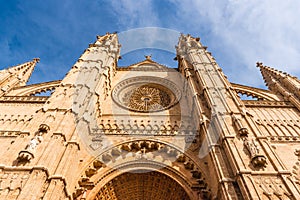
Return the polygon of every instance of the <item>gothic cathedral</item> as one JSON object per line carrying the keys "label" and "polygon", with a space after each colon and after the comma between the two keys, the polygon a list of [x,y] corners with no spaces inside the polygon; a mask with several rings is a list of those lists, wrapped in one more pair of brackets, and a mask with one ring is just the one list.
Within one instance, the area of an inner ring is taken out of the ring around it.
{"label": "gothic cathedral", "polygon": [[[229,82],[211,54],[199,40],[189,35],[180,35],[176,50],[177,69],[167,67],[154,61],[150,56],[146,56],[145,60],[125,67],[118,66],[120,51],[117,34],[107,34],[103,36],[98,36],[96,41],[87,48],[62,80],[26,85],[38,59],[0,71],[0,199],[15,200],[68,200],[187,200],[212,199],[300,199],[300,80],[288,74],[257,63],[269,90],[260,89]],[[51,91],[51,95],[46,96],[36,95],[46,91]],[[252,100],[245,100],[241,95],[248,95]]]}

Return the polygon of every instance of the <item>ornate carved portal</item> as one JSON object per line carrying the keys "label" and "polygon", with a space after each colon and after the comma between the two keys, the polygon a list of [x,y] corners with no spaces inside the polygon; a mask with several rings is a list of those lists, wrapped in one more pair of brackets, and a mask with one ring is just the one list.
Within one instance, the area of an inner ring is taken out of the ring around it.
{"label": "ornate carved portal", "polygon": [[[181,152],[173,147],[163,143],[152,141],[138,140],[117,145],[111,149],[98,156],[94,161],[87,166],[79,181],[79,188],[73,194],[73,199],[80,199],[84,197],[87,199],[161,199],[211,199],[210,190],[206,182],[206,173],[194,160],[190,158],[188,154]],[[170,194],[174,194],[174,197],[170,198]]]}
{"label": "ornate carved portal", "polygon": [[169,177],[161,173],[152,171],[150,172],[143,172],[140,171],[136,172],[128,172],[120,175],[112,180],[102,187],[94,199],[99,200],[104,200],[108,199],[115,200],[151,200],[155,199],[164,200],[170,199],[175,200],[190,200],[189,196],[183,188],[175,181]]}
{"label": "ornate carved portal", "polygon": [[[172,199],[177,200],[211,199],[209,190],[206,190],[207,185],[204,180],[200,180],[202,175],[199,173],[193,172],[193,177],[198,177],[199,181],[192,181],[190,176],[185,176],[181,170],[173,168],[162,163],[155,162],[151,162],[145,161],[131,161],[121,164],[118,169],[111,169],[102,165],[102,170],[98,173],[93,172],[94,176],[90,178],[87,177],[80,182],[81,187],[73,195],[73,199],[79,200],[83,199],[90,200],[125,200],[129,199],[144,200],[157,199],[161,200]],[[194,180],[197,178],[191,178]]]}

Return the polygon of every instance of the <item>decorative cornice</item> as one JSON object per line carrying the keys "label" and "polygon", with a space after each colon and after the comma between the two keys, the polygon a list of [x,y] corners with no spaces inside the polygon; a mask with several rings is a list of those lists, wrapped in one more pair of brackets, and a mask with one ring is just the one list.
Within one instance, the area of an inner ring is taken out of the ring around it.
{"label": "decorative cornice", "polygon": [[[178,71],[178,69],[176,68],[170,68],[167,66],[156,62],[152,60],[146,59],[146,60],[139,62],[133,64],[125,67],[117,67],[117,71],[156,71],[160,72],[169,71]],[[148,65],[146,64],[152,65],[157,67],[148,67],[150,68],[141,67],[144,65]]]}
{"label": "decorative cornice", "polygon": [[0,103],[38,103],[43,104],[47,101],[49,97],[47,96],[2,96],[4,97],[0,97]]}
{"label": "decorative cornice", "polygon": [[273,142],[276,143],[299,143],[300,141],[300,136],[269,136],[268,139],[269,141],[273,143]]}
{"label": "decorative cornice", "polygon": [[4,171],[11,171],[15,172],[24,171],[31,172],[35,170],[39,170],[45,172],[46,176],[49,177],[49,171],[46,167],[40,166],[36,166],[32,167],[28,166],[10,166],[0,165],[0,169]]}
{"label": "decorative cornice", "polygon": [[20,135],[30,135],[30,133],[28,132],[12,131],[0,131],[0,137],[18,137]]}
{"label": "decorative cornice", "polygon": [[118,66],[117,71],[150,71],[165,72],[171,72],[178,71],[178,69],[176,68],[164,68],[158,69],[152,68],[146,69],[148,68],[130,67],[119,67]]}
{"label": "decorative cornice", "polygon": [[245,105],[245,106],[250,107],[272,107],[289,108],[294,108],[295,106],[291,103],[287,101],[269,101],[265,100],[261,101],[253,100],[243,100],[243,101]]}
{"label": "decorative cornice", "polygon": [[173,121],[169,122],[163,121],[140,120],[124,121],[122,120],[101,120],[98,127],[93,129],[93,133],[97,135],[105,134],[110,135],[147,135],[147,136],[151,135],[155,135],[174,136],[174,135],[183,136],[195,135],[197,131],[195,127],[191,122],[192,121],[190,118],[186,118],[185,122],[178,121]]}

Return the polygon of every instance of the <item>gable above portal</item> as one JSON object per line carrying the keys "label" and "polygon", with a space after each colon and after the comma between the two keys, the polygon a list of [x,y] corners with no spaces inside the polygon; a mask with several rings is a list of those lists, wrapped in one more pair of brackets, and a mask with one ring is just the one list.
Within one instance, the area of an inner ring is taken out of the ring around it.
{"label": "gable above portal", "polygon": [[145,56],[146,58],[145,60],[131,65],[126,67],[120,67],[116,70],[123,71],[158,71],[174,71],[174,68],[169,68],[166,66],[156,62],[151,59],[151,56]]}

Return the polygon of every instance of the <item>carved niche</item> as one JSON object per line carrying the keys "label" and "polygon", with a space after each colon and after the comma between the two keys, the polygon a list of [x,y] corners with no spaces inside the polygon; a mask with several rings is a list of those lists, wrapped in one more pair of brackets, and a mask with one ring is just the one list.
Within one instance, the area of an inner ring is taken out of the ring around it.
{"label": "carved niche", "polygon": [[19,161],[17,162],[21,162],[25,163],[28,162],[34,158],[34,155],[37,147],[43,140],[43,135],[47,133],[50,129],[50,127],[46,124],[40,124],[40,125],[37,132],[36,131],[35,135],[30,141],[27,145],[24,150],[20,151],[17,160]]}
{"label": "carved niche", "polygon": [[252,165],[259,168],[267,166],[266,165],[266,158],[265,156],[261,154],[260,149],[258,142],[254,139],[249,139],[246,137],[242,139],[245,147],[248,151],[250,155]]}

